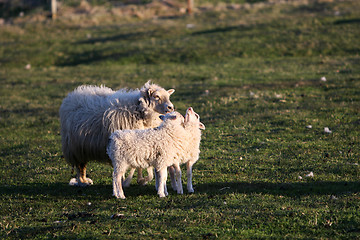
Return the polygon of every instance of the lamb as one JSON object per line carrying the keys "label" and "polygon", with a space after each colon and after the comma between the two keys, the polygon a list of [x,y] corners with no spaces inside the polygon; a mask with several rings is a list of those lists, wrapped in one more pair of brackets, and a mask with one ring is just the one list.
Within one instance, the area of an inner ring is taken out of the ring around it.
{"label": "lamb", "polygon": [[[180,164],[186,164],[187,168],[187,189],[190,194],[194,192],[192,181],[192,166],[198,161],[200,151],[201,131],[200,129],[205,129],[204,124],[200,122],[200,117],[191,107],[187,109],[185,117],[184,126],[187,133],[188,131],[187,138],[187,147],[182,158],[180,160]],[[179,194],[183,194],[183,190],[181,180],[181,170],[179,164],[175,164],[168,168],[171,178],[171,183],[174,190]],[[158,177],[156,174],[156,186],[158,186]]]}
{"label": "lamb", "polygon": [[179,164],[181,157],[188,146],[187,139],[188,134],[185,130],[184,122],[184,118],[179,112],[171,112],[162,117],[163,121],[159,127],[151,129],[139,130],[120,130],[116,131],[110,136],[110,140],[107,148],[107,152],[112,162],[114,168],[113,177],[113,193],[116,198],[126,199],[122,187],[122,179],[126,171],[129,167],[134,168],[147,168],[151,166],[155,167],[159,176],[158,196],[163,197],[168,195],[166,187],[167,167],[175,164]]}
{"label": "lamb", "polygon": [[[72,167],[76,169],[77,174],[75,179],[71,179],[70,184],[84,186],[93,184],[92,180],[86,177],[86,166],[88,162],[94,160],[106,163],[112,163],[105,151],[109,137],[114,131],[122,129],[143,129],[157,127],[161,122],[159,116],[173,111],[174,107],[170,100],[170,96],[175,90],[171,89],[167,91],[161,87],[148,81],[141,89],[132,90],[122,89],[115,91],[104,86],[88,86],[84,85],[77,88],[66,97],[63,101],[59,111],[60,117],[61,129],[62,149],[66,160]],[[152,179],[152,170],[147,169],[149,174],[148,179],[143,180],[143,183]]]}

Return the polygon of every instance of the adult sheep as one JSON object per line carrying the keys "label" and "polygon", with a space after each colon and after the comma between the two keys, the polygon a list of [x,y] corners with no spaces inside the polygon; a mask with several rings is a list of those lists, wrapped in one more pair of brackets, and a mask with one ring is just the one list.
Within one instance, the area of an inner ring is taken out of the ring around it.
{"label": "adult sheep", "polygon": [[[77,88],[64,99],[60,108],[60,116],[62,147],[65,159],[72,167],[76,169],[76,178],[72,179],[69,184],[83,186],[90,185],[94,182],[86,176],[86,166],[89,161],[97,161],[112,164],[106,153],[106,147],[108,143],[109,136],[116,130],[129,129],[143,129],[157,127],[161,122],[159,116],[173,111],[174,107],[170,100],[170,96],[175,90],[171,89],[167,90],[149,81],[140,89],[131,90],[123,89],[114,92],[111,88],[84,85]],[[153,171],[149,170],[149,176]]]}

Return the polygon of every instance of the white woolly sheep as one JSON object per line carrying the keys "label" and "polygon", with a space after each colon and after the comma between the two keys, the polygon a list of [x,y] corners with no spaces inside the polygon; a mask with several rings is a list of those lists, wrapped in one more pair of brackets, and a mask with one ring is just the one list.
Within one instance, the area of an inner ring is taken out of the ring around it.
{"label": "white woolly sheep", "polygon": [[120,130],[116,131],[110,136],[110,140],[107,148],[107,152],[112,162],[114,168],[113,177],[113,193],[115,197],[125,199],[122,186],[122,179],[126,171],[129,167],[134,168],[147,168],[151,166],[156,167],[159,180],[158,195],[163,198],[168,194],[166,189],[167,167],[180,163],[180,159],[184,153],[188,146],[187,139],[188,134],[184,127],[184,118],[179,112],[172,112],[163,116],[163,122],[159,127],[151,129],[139,130]]}
{"label": "white woolly sheep", "polygon": [[[192,166],[198,161],[200,151],[201,131],[200,129],[205,129],[204,124],[200,122],[200,118],[198,114],[190,107],[186,112],[184,124],[185,130],[187,133],[187,147],[185,148],[184,155],[179,159],[181,160],[180,164],[186,164],[187,168],[187,189],[189,193],[194,192],[192,181]],[[179,164],[175,164],[168,168],[171,177],[171,181],[172,187],[178,194],[183,194],[183,191],[181,179],[181,170]],[[156,174],[156,186],[158,186],[158,177]]]}
{"label": "white woolly sheep", "polygon": [[[63,101],[59,111],[60,115],[62,148],[66,161],[74,168],[75,166],[77,173],[76,178],[71,180],[70,184],[83,186],[93,184],[92,180],[86,177],[86,166],[89,161],[95,160],[100,162],[111,163],[106,153],[106,148],[109,137],[115,130],[124,129],[143,129],[157,127],[161,122],[158,116],[173,111],[174,108],[169,99],[174,90],[166,90],[155,84],[151,84],[149,80],[141,89],[132,90],[122,89],[115,91],[109,88],[102,86],[81,86],[77,88],[66,97]],[[152,179],[152,169],[149,173],[148,180]]]}

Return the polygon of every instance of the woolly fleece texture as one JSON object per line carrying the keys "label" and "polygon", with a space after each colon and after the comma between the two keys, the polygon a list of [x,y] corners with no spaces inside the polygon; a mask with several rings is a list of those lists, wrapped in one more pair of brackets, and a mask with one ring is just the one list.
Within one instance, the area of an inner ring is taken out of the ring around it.
{"label": "woolly fleece texture", "polygon": [[107,148],[107,152],[112,162],[114,168],[113,177],[113,193],[115,197],[125,199],[122,187],[122,179],[126,171],[129,167],[134,168],[147,168],[152,166],[157,169],[159,176],[159,182],[158,195],[164,198],[167,194],[166,185],[167,171],[167,167],[179,163],[183,152],[187,146],[186,139],[187,133],[184,128],[184,118],[179,112],[167,113],[163,118],[163,123],[157,128],[142,130],[119,130],[114,132],[110,137],[109,144]]}
{"label": "woolly fleece texture", "polygon": [[132,90],[122,89],[115,91],[104,86],[81,86],[77,88],[64,99],[59,111],[60,115],[61,130],[62,148],[66,161],[72,166],[76,168],[77,174],[76,179],[70,180],[77,185],[88,185],[92,184],[92,180],[86,177],[86,164],[90,161],[96,160],[100,162],[111,163],[106,153],[106,147],[110,134],[119,129],[142,129],[156,127],[161,123],[158,117],[162,114],[173,111],[174,107],[169,98],[174,91],[173,88],[167,91],[156,84],[151,84],[149,80],[141,89]]}
{"label": "woolly fleece texture", "polygon": [[[187,133],[187,147],[181,160],[180,164],[186,163],[187,169],[187,189],[190,194],[194,192],[192,181],[192,168],[194,164],[198,161],[200,152],[201,129],[205,130],[205,125],[200,122],[200,117],[190,106],[186,112],[184,125]],[[171,179],[172,183],[172,186],[179,186],[180,188],[176,190],[178,194],[182,194],[183,190],[181,182],[181,170],[179,165],[174,165],[174,168],[170,168],[169,172],[170,171],[175,171],[175,173],[170,172],[170,176],[175,176]]]}

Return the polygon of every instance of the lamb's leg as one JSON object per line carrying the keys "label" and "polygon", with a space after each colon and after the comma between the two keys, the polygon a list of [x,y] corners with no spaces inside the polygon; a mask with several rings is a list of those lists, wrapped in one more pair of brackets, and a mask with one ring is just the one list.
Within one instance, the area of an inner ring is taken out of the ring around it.
{"label": "lamb's leg", "polygon": [[187,189],[189,193],[193,193],[194,191],[192,183],[192,166],[193,164],[189,162],[187,162]]}
{"label": "lamb's leg", "polygon": [[159,185],[159,175],[157,169],[155,169],[155,185],[156,191],[158,191]]}
{"label": "lamb's leg", "polygon": [[166,181],[165,179],[164,190],[165,196],[168,196],[167,185],[166,186]]}
{"label": "lamb's leg", "polygon": [[76,171],[77,173],[76,178],[71,179],[69,185],[76,186],[88,186],[93,184],[93,181],[89,178],[86,177],[86,163],[82,163],[76,166]]}
{"label": "lamb's leg", "polygon": [[183,194],[183,190],[181,177],[182,173],[181,175],[181,169],[179,164],[174,164],[173,167],[175,169],[176,181],[177,186],[176,184],[177,193],[179,194]]}
{"label": "lamb's leg", "polygon": [[169,166],[171,167],[168,167],[169,174],[170,176],[172,189],[175,191],[177,191],[177,187],[178,183],[176,181],[175,174],[175,170],[173,166]]}
{"label": "lamb's leg", "polygon": [[148,167],[150,168],[147,168],[148,177],[147,175],[146,177],[139,180],[138,178],[138,183],[141,185],[145,185],[149,182],[154,178],[153,171],[153,167]]}
{"label": "lamb's leg", "polygon": [[131,181],[133,177],[134,173],[136,169],[135,168],[131,168],[129,173],[128,176],[123,183],[122,183],[124,187],[129,187],[131,183]]}
{"label": "lamb's leg", "polygon": [[159,197],[164,197],[168,195],[166,187],[167,171],[167,167],[164,167],[158,171],[159,179],[158,193]]}
{"label": "lamb's leg", "polygon": [[122,164],[121,164],[117,166],[114,166],[113,179],[113,195],[117,198],[125,199],[125,197],[122,186],[122,178],[124,175],[126,171],[126,166],[125,166]]}

